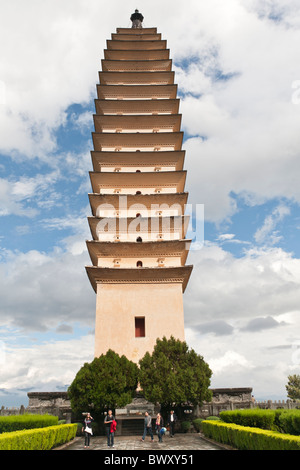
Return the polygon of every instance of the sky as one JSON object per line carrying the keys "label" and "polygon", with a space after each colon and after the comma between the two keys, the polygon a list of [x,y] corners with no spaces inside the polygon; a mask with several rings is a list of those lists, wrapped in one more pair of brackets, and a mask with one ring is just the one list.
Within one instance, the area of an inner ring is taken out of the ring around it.
{"label": "sky", "polygon": [[193,243],[187,262],[195,266],[184,296],[186,342],[201,355],[213,370],[211,388],[252,387],[256,399],[286,399],[287,376],[300,373],[300,112],[300,6],[298,1],[258,0],[187,0],[141,1],[65,0],[2,0],[0,8],[0,370],[0,406],[28,406],[28,391],[65,391],[83,364],[92,360],[94,351],[95,296],[84,270],[90,263],[85,241],[91,238],[87,218],[91,213],[89,203],[93,118],[96,86],[106,43],[117,27],[131,27],[130,15],[136,7],[144,14],[144,27],[157,27],[170,50],[178,91],[184,136],[186,187],[192,207],[204,207],[204,241]]}

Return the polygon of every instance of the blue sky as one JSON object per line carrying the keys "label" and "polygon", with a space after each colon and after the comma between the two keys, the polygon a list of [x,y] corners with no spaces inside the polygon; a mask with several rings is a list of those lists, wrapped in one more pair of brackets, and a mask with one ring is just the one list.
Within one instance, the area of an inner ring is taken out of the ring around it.
{"label": "blue sky", "polygon": [[[184,298],[187,343],[207,360],[213,370],[212,387],[252,386],[257,398],[286,398],[285,385],[289,374],[300,373],[300,366],[294,353],[300,345],[299,329],[300,281],[300,192],[299,188],[300,166],[300,70],[297,47],[300,37],[299,5],[293,1],[284,6],[275,0],[237,0],[202,2],[191,0],[189,10],[176,1],[152,2],[141,0],[139,6],[145,17],[145,26],[156,26],[168,43],[173,61],[184,130],[185,168],[188,173],[186,188],[192,206],[204,205],[204,246],[195,245],[188,258],[195,268]],[[106,41],[118,26],[130,27],[129,15],[136,5],[115,1],[107,8],[107,2],[72,0],[42,2],[3,1],[1,7],[0,132],[0,405],[10,406],[27,405],[27,391],[65,390],[83,363],[93,359],[95,296],[85,273],[85,265],[90,263],[85,244],[90,235],[88,226],[91,159],[94,104],[101,61]]]}

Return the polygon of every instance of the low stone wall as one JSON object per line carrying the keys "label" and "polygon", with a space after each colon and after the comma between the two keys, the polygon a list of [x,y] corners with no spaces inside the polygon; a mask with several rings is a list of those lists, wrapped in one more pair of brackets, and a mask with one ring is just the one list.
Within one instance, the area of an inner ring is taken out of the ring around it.
{"label": "low stone wall", "polygon": [[211,389],[213,396],[211,402],[204,402],[203,407],[198,407],[195,411],[195,415],[198,417],[205,418],[209,416],[219,416],[220,411],[225,411],[239,409],[248,409],[252,407],[252,388],[221,388],[219,389]]}
{"label": "low stone wall", "polygon": [[27,394],[29,399],[28,407],[24,407],[22,404],[20,408],[6,408],[2,407],[0,410],[0,416],[5,416],[18,415],[26,413],[37,414],[50,414],[56,416],[58,416],[59,420],[64,419],[69,423],[71,422],[72,418],[72,413],[70,401],[68,398],[67,392],[31,392]]}
{"label": "low stone wall", "polygon": [[[202,407],[197,407],[194,411],[194,416],[204,418],[210,416],[218,416],[221,411],[258,407],[262,409],[300,409],[300,401],[295,402],[291,400],[281,401],[273,401],[269,400],[261,402],[252,400],[252,388],[221,388],[219,389],[211,389],[213,396],[211,403],[205,402]],[[29,403],[27,408],[22,405],[20,408],[0,408],[0,416],[4,416],[17,415],[26,413],[39,414],[49,414],[57,416],[60,419],[64,419],[68,422],[72,422],[72,413],[70,401],[67,392],[28,392]],[[139,397],[122,410],[118,410],[119,420],[123,411],[125,415],[132,417],[136,414],[136,407],[140,412],[144,405],[142,397]],[[150,408],[148,403],[147,408]]]}
{"label": "low stone wall", "polygon": [[23,415],[26,411],[26,409],[22,404],[20,408],[18,408],[14,407],[10,408],[2,406],[0,410],[0,416],[6,416],[19,415]]}

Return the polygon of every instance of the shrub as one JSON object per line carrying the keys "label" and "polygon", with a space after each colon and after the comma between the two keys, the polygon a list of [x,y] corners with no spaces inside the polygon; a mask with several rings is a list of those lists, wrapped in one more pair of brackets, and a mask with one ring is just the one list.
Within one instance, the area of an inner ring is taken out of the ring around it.
{"label": "shrub", "polygon": [[203,420],[202,418],[198,418],[193,420],[193,425],[196,431],[196,432],[200,432],[201,430],[201,424]]}
{"label": "shrub", "polygon": [[182,432],[186,433],[190,430],[192,423],[189,421],[183,421],[182,420],[181,425]]}
{"label": "shrub", "polygon": [[19,431],[4,433],[0,435],[0,450],[49,450],[55,447],[71,440],[75,437],[77,426],[76,424],[65,424],[63,425],[57,425],[41,428]]}
{"label": "shrub", "polygon": [[294,436],[280,433],[268,430],[242,426],[234,424],[230,424],[220,421],[210,421],[204,420],[201,425],[202,431],[206,437],[208,437],[218,442],[230,445],[241,450],[300,450],[300,436]]}
{"label": "shrub", "polygon": [[22,415],[6,416],[0,417],[0,433],[7,432],[11,432],[15,431],[28,429],[41,428],[56,425],[58,424],[58,417],[46,414],[42,415],[28,414]]}
{"label": "shrub", "polygon": [[286,410],[281,412],[278,418],[280,431],[281,430],[285,433],[295,435],[300,435],[300,410]]}
{"label": "shrub", "polygon": [[269,430],[273,429],[275,420],[275,411],[271,410],[263,410],[258,408],[256,409],[226,411],[220,412],[220,417],[224,422],[237,424],[243,426],[255,427]]}

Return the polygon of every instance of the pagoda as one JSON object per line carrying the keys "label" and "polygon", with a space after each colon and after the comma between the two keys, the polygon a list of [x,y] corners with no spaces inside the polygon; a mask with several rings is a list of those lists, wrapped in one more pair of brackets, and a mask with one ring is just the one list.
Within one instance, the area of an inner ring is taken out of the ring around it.
{"label": "pagoda", "polygon": [[171,336],[181,340],[185,339],[184,328],[183,293],[186,288],[192,269],[186,262],[191,240],[186,239],[186,235],[189,219],[184,213],[188,195],[185,191],[186,172],[183,168],[185,152],[182,148],[183,137],[177,92],[169,49],[156,28],[118,28],[107,42],[99,78],[95,103],[92,161],[93,169],[90,173],[92,192],[89,196],[92,216],[88,218],[92,238],[87,244],[92,265],[85,268],[96,295],[95,358],[111,349],[137,363],[147,351],[152,352],[157,339]]}

